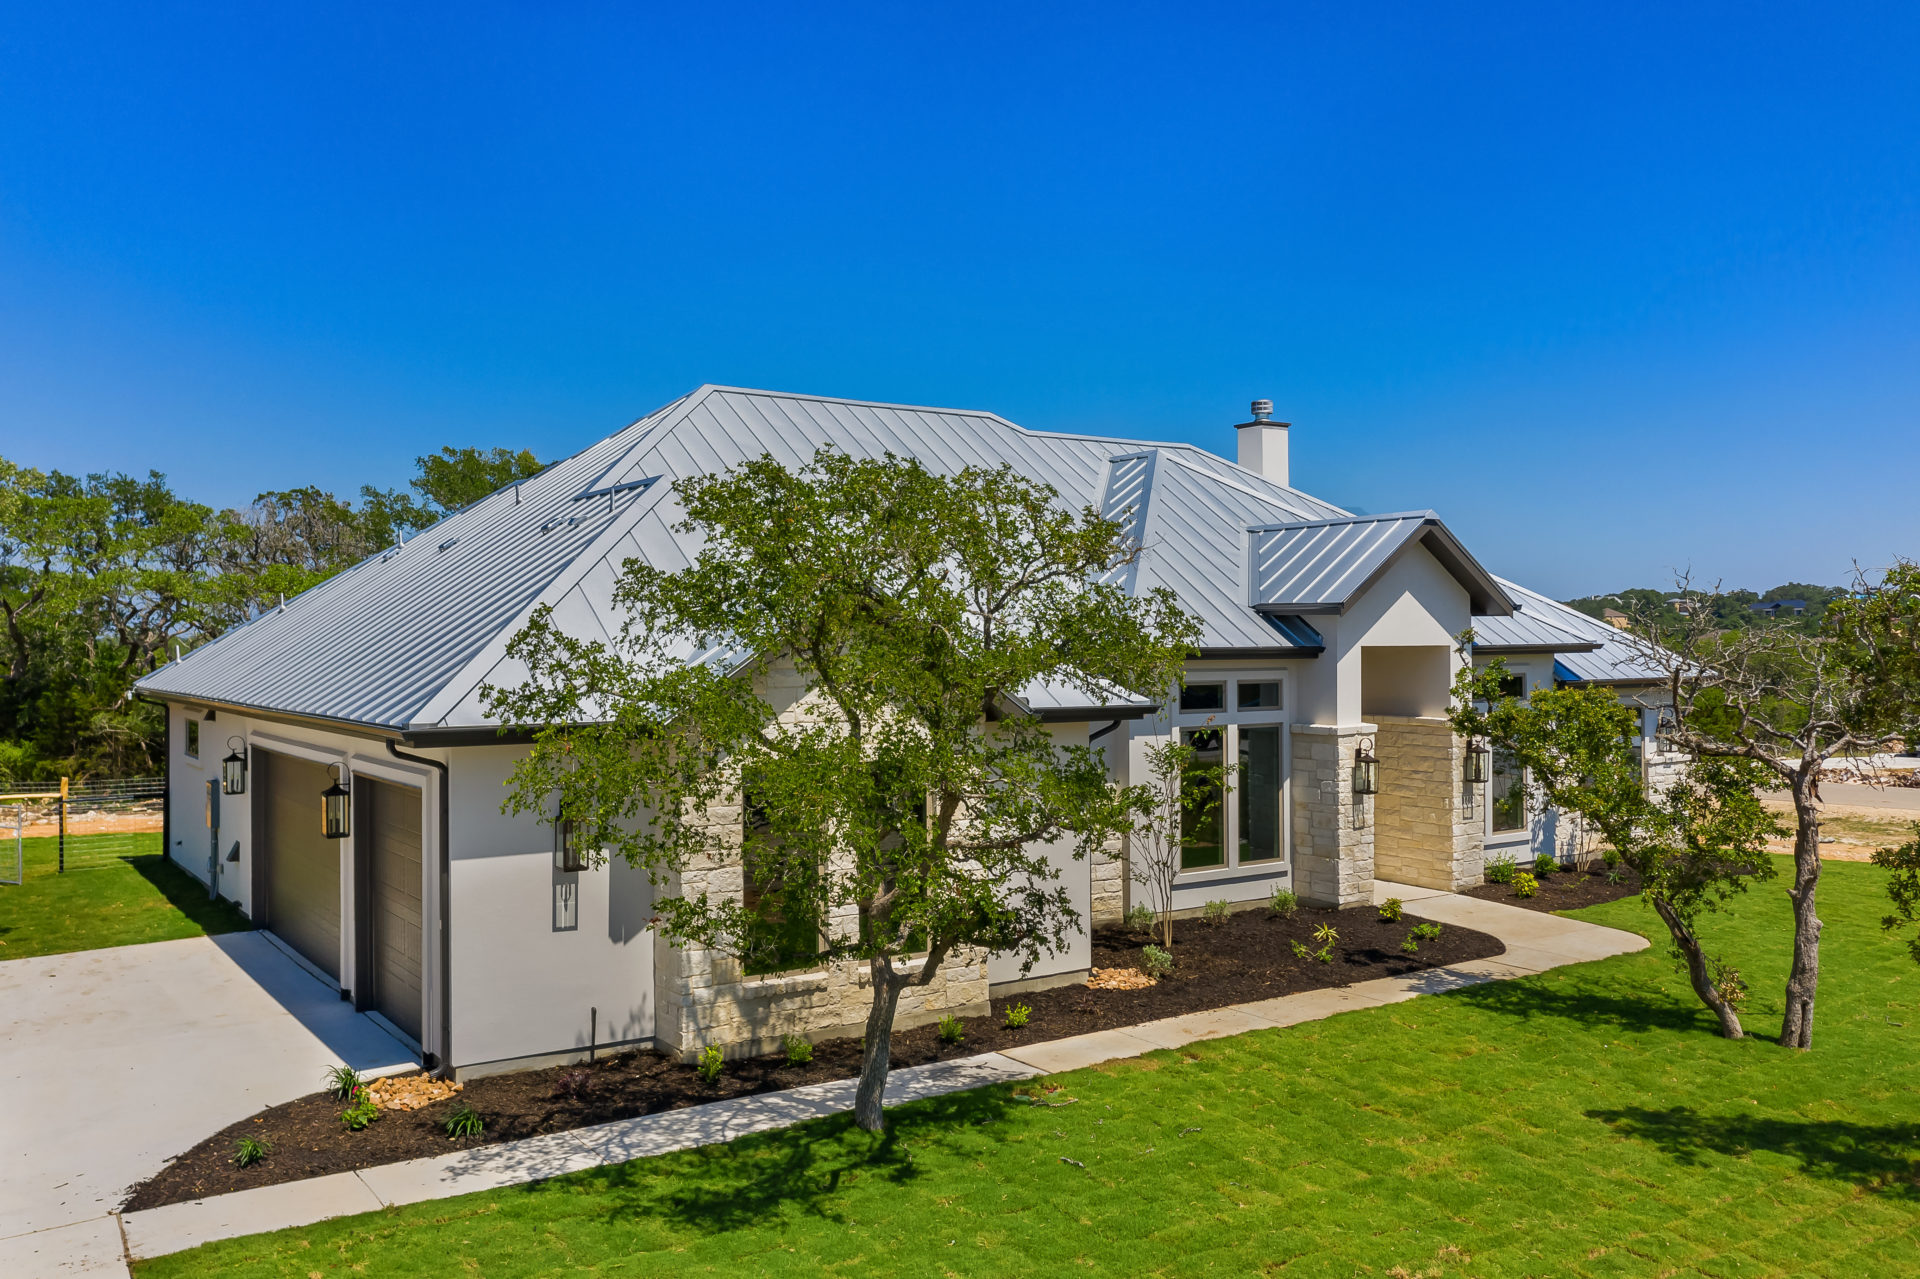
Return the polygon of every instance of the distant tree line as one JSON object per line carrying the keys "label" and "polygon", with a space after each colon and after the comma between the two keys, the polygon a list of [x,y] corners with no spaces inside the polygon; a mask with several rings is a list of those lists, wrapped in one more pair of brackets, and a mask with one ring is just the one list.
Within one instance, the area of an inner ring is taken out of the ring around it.
{"label": "distant tree line", "polygon": [[[1689,616],[1704,616],[1716,630],[1741,630],[1769,620],[1788,623],[1810,636],[1818,633],[1827,606],[1835,600],[1850,598],[1853,588],[1789,582],[1760,593],[1747,590],[1665,590],[1634,588],[1567,601],[1570,606],[1599,620],[1609,610],[1669,628],[1682,627]],[[1759,606],[1782,601],[1803,602],[1804,610],[1766,610]]]}
{"label": "distant tree line", "polygon": [[0,784],[32,784],[61,776],[124,776],[155,772],[162,763],[164,725],[160,708],[132,699],[132,683],[182,650],[202,644],[252,616],[543,466],[528,450],[451,448],[417,459],[418,474],[403,491],[362,486],[357,503],[312,486],[264,492],[243,508],[219,510],[178,495],[158,471],[143,478],[112,471],[79,476],[0,463],[0,658],[7,675],[0,693]]}

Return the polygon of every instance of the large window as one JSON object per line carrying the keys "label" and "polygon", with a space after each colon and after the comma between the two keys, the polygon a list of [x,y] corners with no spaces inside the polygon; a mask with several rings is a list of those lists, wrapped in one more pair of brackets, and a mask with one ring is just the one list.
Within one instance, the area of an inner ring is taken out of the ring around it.
{"label": "large window", "polygon": [[809,912],[795,908],[778,889],[783,875],[792,875],[797,868],[781,866],[778,843],[763,798],[749,785],[743,792],[743,903],[755,919],[749,931],[742,969],[749,974],[776,972],[811,966],[819,960],[819,921]]}
{"label": "large window", "polygon": [[1491,829],[1496,833],[1520,831],[1526,827],[1526,801],[1523,771],[1517,759],[1508,751],[1497,749],[1493,752],[1490,788]]}
{"label": "large window", "polygon": [[[1204,814],[1188,814],[1183,824],[1182,873],[1226,872],[1243,865],[1286,874],[1284,690],[1282,680],[1269,679],[1224,679],[1190,684],[1181,691],[1176,719],[1180,740],[1195,750],[1194,768],[1182,785],[1209,788],[1203,800]],[[1195,773],[1222,765],[1233,766],[1225,786]]]}

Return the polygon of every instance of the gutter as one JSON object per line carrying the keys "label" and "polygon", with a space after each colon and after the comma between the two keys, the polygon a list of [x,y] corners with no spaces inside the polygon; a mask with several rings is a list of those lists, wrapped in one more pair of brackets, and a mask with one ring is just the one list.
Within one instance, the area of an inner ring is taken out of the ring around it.
{"label": "gutter", "polygon": [[392,740],[387,741],[389,755],[399,760],[429,766],[438,771],[439,821],[438,837],[439,899],[439,969],[440,1001],[439,1054],[423,1053],[422,1067],[448,1078],[452,1073],[451,1010],[452,987],[450,957],[451,922],[450,911],[450,826],[449,769],[447,763],[400,751]]}

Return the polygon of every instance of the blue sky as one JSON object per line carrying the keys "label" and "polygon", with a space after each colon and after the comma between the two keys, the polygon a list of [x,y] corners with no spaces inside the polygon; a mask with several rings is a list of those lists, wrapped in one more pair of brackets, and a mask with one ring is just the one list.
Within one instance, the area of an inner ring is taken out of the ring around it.
{"label": "blue sky", "polygon": [[562,456],[703,381],[995,410],[1028,426],[1188,440],[1227,453],[1249,398],[1268,395],[1293,428],[1294,480],[1319,496],[1376,511],[1435,506],[1489,567],[1561,596],[1665,582],[1678,565],[1737,586],[1843,579],[1851,563],[1920,553],[1919,10],[1865,6],[1081,6],[408,6],[7,7],[0,11],[0,455],[63,470],[158,468],[201,500],[236,503],[267,487],[404,483],[414,456],[445,443],[506,444]]}

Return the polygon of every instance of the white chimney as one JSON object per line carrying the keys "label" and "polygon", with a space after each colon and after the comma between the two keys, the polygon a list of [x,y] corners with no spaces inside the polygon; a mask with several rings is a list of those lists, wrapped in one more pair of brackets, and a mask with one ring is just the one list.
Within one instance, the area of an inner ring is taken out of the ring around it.
{"label": "white chimney", "polygon": [[1270,400],[1260,399],[1251,402],[1252,421],[1236,425],[1238,440],[1238,464],[1284,486],[1289,483],[1288,435],[1289,423],[1272,420],[1272,404]]}

